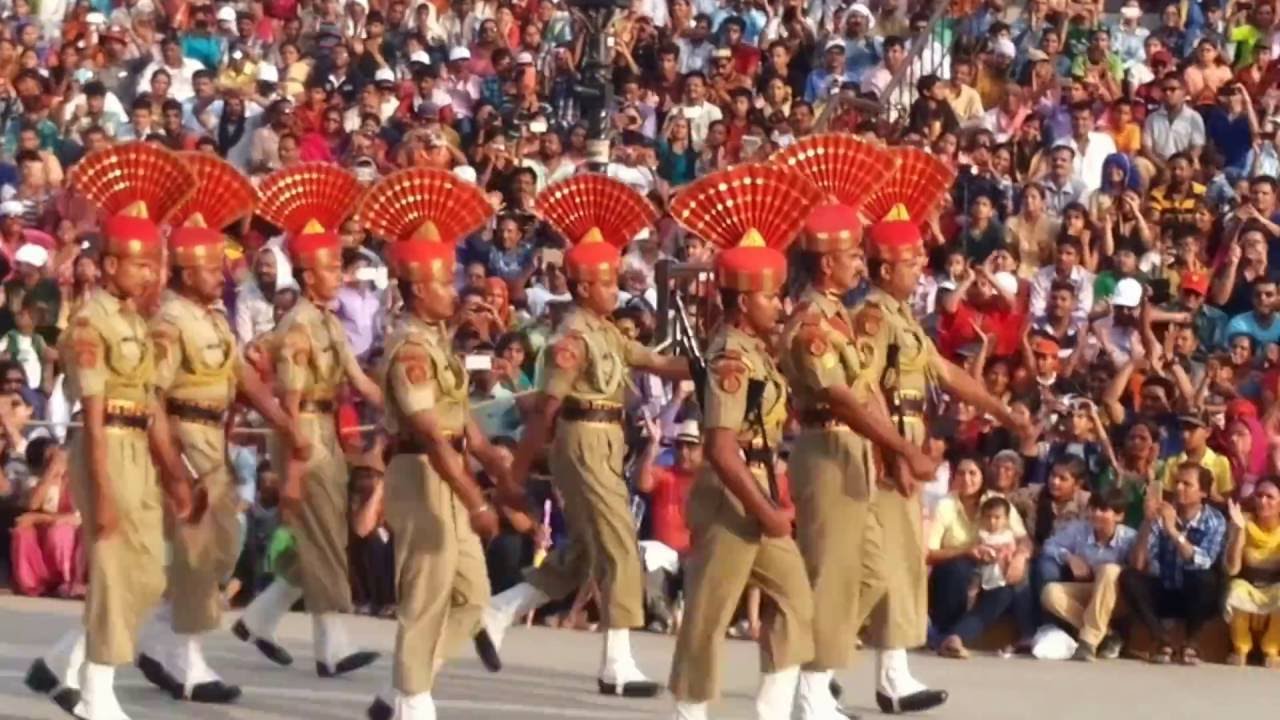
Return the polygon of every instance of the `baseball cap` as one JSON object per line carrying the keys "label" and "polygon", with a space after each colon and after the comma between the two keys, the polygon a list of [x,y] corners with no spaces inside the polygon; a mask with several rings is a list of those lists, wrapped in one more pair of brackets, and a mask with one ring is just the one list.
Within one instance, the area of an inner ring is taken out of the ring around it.
{"label": "baseball cap", "polygon": [[1208,419],[1203,412],[1194,412],[1180,415],[1178,418],[1179,423],[1184,426],[1190,426],[1204,428],[1208,428],[1210,424]]}
{"label": "baseball cap", "polygon": [[870,10],[865,4],[858,2],[851,5],[848,9],[851,15],[855,14],[863,17],[868,30],[874,30],[876,23],[875,17]]}
{"label": "baseball cap", "polygon": [[229,6],[223,6],[216,12],[216,18],[218,22],[233,23],[236,21],[236,13],[235,9]]}
{"label": "baseball cap", "polygon": [[732,59],[732,52],[730,48],[724,47],[718,47],[713,50],[712,55],[712,59]]}
{"label": "baseball cap", "polygon": [[39,245],[28,243],[18,248],[14,256],[15,262],[24,263],[39,268],[44,267],[49,259],[49,254],[48,250]]}
{"label": "baseball cap", "polygon": [[1143,296],[1143,286],[1138,280],[1131,278],[1123,278],[1117,284],[1111,297],[1111,304],[1116,307],[1124,307],[1131,308],[1140,306]]}
{"label": "baseball cap", "polygon": [[1006,271],[1000,271],[991,276],[995,286],[1001,293],[1008,295],[1013,295],[1017,293],[1018,289],[1018,280],[1014,274]]}
{"label": "baseball cap", "polygon": [[1142,11],[1140,7],[1136,5],[1126,5],[1120,9],[1120,13],[1123,18],[1130,19],[1138,19],[1142,17]]}
{"label": "baseball cap", "polygon": [[825,47],[825,52],[829,52],[833,50],[837,50],[842,53],[846,52],[845,44],[840,40],[834,39],[829,41]]}
{"label": "baseball cap", "polygon": [[1016,48],[1012,40],[1005,38],[1001,38],[994,43],[993,52],[996,56],[1001,56],[1012,59],[1016,56]]}
{"label": "baseball cap", "polygon": [[1181,274],[1180,290],[1194,292],[1200,295],[1206,295],[1209,285],[1209,277],[1204,273],[1192,271]]}
{"label": "baseball cap", "polygon": [[697,420],[686,420],[678,424],[676,429],[675,442],[678,444],[702,444],[701,435],[699,426]]}
{"label": "baseball cap", "polygon": [[474,184],[477,182],[478,177],[476,171],[473,167],[466,165],[460,165],[454,167],[452,171],[455,176],[456,177],[464,181]]}
{"label": "baseball cap", "polygon": [[448,57],[449,61],[456,61],[471,60],[471,54],[468,48],[459,46],[450,49]]}
{"label": "baseball cap", "polygon": [[90,25],[102,26],[106,24],[106,18],[104,14],[100,12],[94,11],[89,13],[85,17],[85,22]]}
{"label": "baseball cap", "polygon": [[257,75],[257,80],[261,82],[275,83],[279,83],[279,72],[275,65],[264,62],[258,66]]}
{"label": "baseball cap", "polygon": [[432,63],[430,55],[425,50],[419,50],[412,53],[409,58],[410,64],[417,63],[427,65],[431,65]]}
{"label": "baseball cap", "polygon": [[1149,59],[1150,64],[1153,65],[1159,64],[1170,65],[1173,63],[1173,56],[1166,50],[1161,49],[1153,53]]}
{"label": "baseball cap", "polygon": [[127,42],[126,38],[127,36],[125,29],[121,26],[112,24],[100,34],[100,42],[111,40],[122,42]]}
{"label": "baseball cap", "polygon": [[394,84],[395,80],[395,75],[394,71],[386,67],[378,69],[375,73],[374,79],[376,83],[380,85],[386,83]]}
{"label": "baseball cap", "polygon": [[526,51],[527,52],[520,52],[516,57],[516,64],[534,64],[534,59],[532,54]]}
{"label": "baseball cap", "polygon": [[8,200],[0,203],[0,217],[11,217],[24,215],[24,206],[22,202],[17,200]]}

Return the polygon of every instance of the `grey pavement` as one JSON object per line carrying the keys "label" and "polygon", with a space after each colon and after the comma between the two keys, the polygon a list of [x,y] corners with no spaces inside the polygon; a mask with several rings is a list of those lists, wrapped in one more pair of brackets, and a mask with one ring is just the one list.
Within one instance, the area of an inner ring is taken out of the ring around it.
{"label": "grey pavement", "polygon": [[[1280,671],[1215,666],[1158,668],[1128,660],[1084,664],[977,656],[969,661],[949,661],[918,653],[912,656],[912,668],[920,678],[951,691],[952,699],[943,709],[920,716],[958,720],[1053,719],[1126,720],[1151,717],[1172,720],[1226,716],[1245,717],[1280,707]],[[188,718],[204,720],[360,720],[371,697],[390,682],[389,654],[394,642],[394,622],[360,617],[349,619],[353,639],[387,654],[375,666],[345,678],[322,680],[314,674],[308,617],[292,613],[282,626],[280,636],[297,660],[292,668],[277,667],[226,631],[214,634],[207,646],[208,660],[227,680],[243,685],[246,695],[235,706],[203,706],[174,702],[149,686],[136,670],[124,667],[117,675],[118,696],[133,720]],[[435,691],[440,720],[530,719],[658,720],[670,717],[670,697],[627,702],[596,695],[594,676],[600,656],[599,636],[582,632],[518,627],[509,633],[503,651],[506,670],[496,675],[485,672],[467,649],[447,665]],[[21,682],[28,663],[78,620],[79,603],[0,596],[0,719],[58,720],[65,717],[46,699],[28,692]],[[713,707],[713,719],[752,719],[751,697],[758,678],[756,649],[749,642],[725,640],[724,698]],[[871,656],[862,651],[855,668],[841,673],[851,705],[865,717],[879,717],[872,700]],[[662,680],[669,668],[673,638],[636,632],[633,643],[640,666]]]}

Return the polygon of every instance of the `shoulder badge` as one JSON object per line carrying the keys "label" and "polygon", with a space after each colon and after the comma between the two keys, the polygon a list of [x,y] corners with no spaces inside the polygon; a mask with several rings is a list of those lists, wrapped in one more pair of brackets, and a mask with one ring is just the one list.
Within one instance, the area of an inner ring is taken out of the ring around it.
{"label": "shoulder badge", "polygon": [[430,360],[428,353],[420,347],[412,343],[405,343],[396,353],[394,362],[405,364],[405,376],[411,385],[422,385],[429,379],[428,367]]}
{"label": "shoulder badge", "polygon": [[879,307],[871,304],[867,304],[861,309],[857,313],[854,319],[855,327],[859,335],[869,336],[873,336],[879,333],[883,324],[883,312]]}
{"label": "shoulder badge", "polygon": [[717,385],[723,392],[732,394],[737,392],[741,389],[743,382],[743,377],[746,373],[748,368],[741,354],[736,351],[726,351],[712,360],[709,369],[711,374],[715,376]]}
{"label": "shoulder badge", "polygon": [[310,341],[305,330],[297,325],[286,332],[281,343],[281,352],[288,353],[290,359],[297,364],[304,364],[310,349]]}
{"label": "shoulder badge", "polygon": [[795,337],[795,346],[810,355],[817,357],[826,354],[830,348],[830,344],[818,322],[805,322]]}
{"label": "shoulder badge", "polygon": [[83,316],[76,318],[71,329],[70,343],[72,352],[77,366],[85,370],[95,369],[102,346],[101,338],[87,317]]}

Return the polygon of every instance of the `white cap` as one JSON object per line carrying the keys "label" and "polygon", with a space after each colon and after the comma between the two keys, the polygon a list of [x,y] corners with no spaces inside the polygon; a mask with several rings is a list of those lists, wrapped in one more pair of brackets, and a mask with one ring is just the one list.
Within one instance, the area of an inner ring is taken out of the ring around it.
{"label": "white cap", "polygon": [[471,54],[468,48],[463,46],[456,46],[450,49],[448,57],[449,61],[471,60]]}
{"label": "white cap", "polygon": [[106,24],[106,18],[104,14],[100,12],[95,11],[88,13],[85,17],[85,22],[90,25],[94,25],[101,26]]}
{"label": "white cap", "polygon": [[516,57],[516,64],[533,64],[534,60],[533,55],[526,51],[524,52],[520,52]]}
{"label": "white cap", "polygon": [[473,167],[465,165],[461,165],[453,168],[452,171],[455,176],[460,179],[473,184],[477,182],[477,175],[476,171]]}
{"label": "white cap", "polygon": [[374,78],[375,82],[395,82],[395,75],[394,71],[387,67],[383,67],[376,70]]}
{"label": "white cap", "polygon": [[235,23],[237,15],[235,9],[229,6],[223,6],[217,11],[216,16],[217,21],[220,22]]}
{"label": "white cap", "polygon": [[873,30],[877,24],[874,16],[865,4],[859,2],[851,5],[848,9],[850,13],[863,16],[868,30]]}
{"label": "white cap", "polygon": [[262,82],[275,83],[279,83],[279,73],[277,67],[272,64],[264,62],[258,66],[257,79]]}
{"label": "white cap", "polygon": [[1143,286],[1138,280],[1131,278],[1124,278],[1118,282],[1111,297],[1111,304],[1116,307],[1134,308],[1140,306],[1143,296]]}
{"label": "white cap", "polygon": [[25,207],[21,201],[15,200],[7,200],[0,203],[0,217],[20,216],[24,214]]}
{"label": "white cap", "polygon": [[697,420],[690,419],[682,422],[676,426],[675,443],[701,444],[701,437],[700,428]]}
{"label": "white cap", "polygon": [[419,63],[427,65],[431,65],[431,57],[425,50],[419,50],[411,53],[409,60],[410,63]]}
{"label": "white cap", "polygon": [[45,266],[49,259],[49,253],[47,249],[39,245],[29,243],[20,246],[13,257],[16,262],[27,264],[37,268],[41,268]]}
{"label": "white cap", "polygon": [[155,12],[155,6],[153,0],[138,0],[130,12],[137,14],[150,14]]}
{"label": "white cap", "polygon": [[838,39],[832,39],[825,45],[824,52],[834,49],[840,49],[843,53],[846,49],[844,42]]}
{"label": "white cap", "polygon": [[1006,295],[1016,295],[1018,290],[1018,280],[1014,274],[1006,271],[1001,271],[994,274],[992,277],[993,282],[997,290]]}
{"label": "white cap", "polygon": [[1011,59],[1017,56],[1016,48],[1012,40],[1008,38],[1001,38],[995,42],[993,49],[994,54],[998,56],[1003,56]]}
{"label": "white cap", "polygon": [[1143,13],[1140,7],[1133,5],[1127,5],[1122,7],[1120,11],[1121,16],[1126,19],[1140,19]]}

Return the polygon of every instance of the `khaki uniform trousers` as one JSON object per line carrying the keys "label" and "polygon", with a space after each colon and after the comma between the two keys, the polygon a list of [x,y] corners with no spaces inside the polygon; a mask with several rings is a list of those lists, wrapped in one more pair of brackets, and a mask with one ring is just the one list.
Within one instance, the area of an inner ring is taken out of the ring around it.
{"label": "khaki uniform trousers", "polygon": [[622,474],[625,445],[621,426],[614,424],[560,421],[548,457],[553,480],[563,497],[569,532],[569,542],[551,553],[538,568],[528,571],[527,580],[553,600],[566,597],[592,578],[598,581],[601,594],[602,625],[608,629],[640,628],[644,623],[642,567],[627,486]]}
{"label": "khaki uniform trousers", "polygon": [[864,568],[875,568],[881,563],[880,557],[869,557],[865,538],[871,500],[869,442],[849,429],[805,431],[800,434],[791,453],[789,467],[792,492],[797,511],[797,541],[813,587],[815,655],[807,670],[831,670],[843,668],[851,663],[854,644],[859,628],[856,624]]}
{"label": "khaki uniform trousers", "polygon": [[200,634],[220,628],[222,608],[219,586],[234,570],[240,551],[239,516],[239,497],[232,482],[226,454],[226,436],[224,427],[174,420],[174,426],[180,448],[208,496],[209,507],[197,524],[179,524],[173,531],[172,553],[168,573],[168,594],[173,608],[172,630],[179,634]]}
{"label": "khaki uniform trousers", "polygon": [[396,454],[386,471],[386,519],[395,543],[398,627],[393,674],[393,688],[407,696],[431,691],[438,667],[476,632],[490,595],[487,567],[479,538],[471,528],[469,513],[446,482],[432,468],[426,455]]}
{"label": "khaki uniform trousers", "polygon": [[[761,672],[765,674],[810,662],[814,653],[813,622],[813,597],[802,557],[793,538],[764,538],[755,519],[746,517],[739,503],[713,478],[700,478],[689,499],[689,520],[692,533],[692,552],[686,564],[686,606],[675,650],[669,686],[677,701],[694,703],[715,701],[719,694],[724,636],[748,584],[756,586],[773,602],[762,603]],[[763,487],[762,473],[756,473]]]}
{"label": "khaki uniform trousers", "polygon": [[[295,540],[294,551],[283,555],[277,564],[277,573],[292,585],[301,588],[307,612],[315,614],[352,612],[347,550],[349,533],[348,516],[348,478],[346,461],[338,441],[334,418],[330,415],[302,413],[299,421],[302,431],[311,442],[311,455],[304,468],[302,509],[297,517],[285,519]],[[287,451],[280,439],[273,434],[269,448],[274,468],[283,480],[286,472]]]}
{"label": "khaki uniform trousers", "polygon": [[[894,487],[887,473],[873,494],[863,547],[864,573],[856,628],[869,621],[867,640],[872,647],[883,649],[911,649],[925,644],[927,623],[927,572],[923,534],[922,500],[919,491],[906,498]],[[925,430],[922,417],[907,417],[904,423],[906,439],[918,445],[923,445]]]}
{"label": "khaki uniform trousers", "polygon": [[[91,520],[83,525],[88,556],[89,579],[84,614],[87,660],[92,663],[113,666],[133,663],[136,656],[136,642],[140,625],[161,598],[165,587],[164,562],[164,514],[162,494],[145,430],[108,426],[105,432],[107,476],[119,525],[107,538],[97,539]],[[84,431],[76,430],[71,435],[69,464],[71,487],[75,503],[86,519],[94,518],[95,510],[89,469],[93,461],[86,451]]]}
{"label": "khaki uniform trousers", "polygon": [[1081,640],[1095,647],[1106,637],[1113,614],[1118,610],[1123,611],[1119,604],[1118,581],[1123,567],[1117,564],[1105,564],[1095,570],[1095,576],[1093,582],[1056,582],[1047,584],[1042,591],[1040,601],[1044,609],[1080,630],[1079,636]]}

